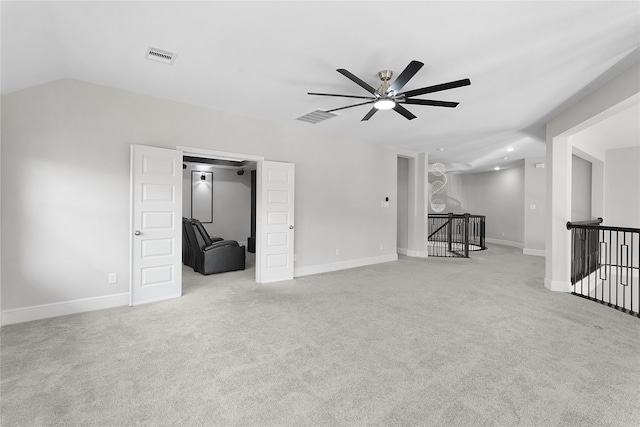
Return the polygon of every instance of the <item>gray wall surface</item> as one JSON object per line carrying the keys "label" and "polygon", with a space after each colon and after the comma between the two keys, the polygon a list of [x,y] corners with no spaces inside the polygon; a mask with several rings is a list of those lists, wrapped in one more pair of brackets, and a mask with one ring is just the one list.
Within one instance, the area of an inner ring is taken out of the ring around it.
{"label": "gray wall surface", "polygon": [[[272,124],[232,114],[69,79],[64,79],[2,96],[2,305],[3,310],[125,293],[129,290],[130,147],[132,143],[174,149],[181,146],[261,156],[269,160],[296,163],[296,232],[295,236],[296,268],[391,256],[396,254],[396,230],[397,154],[394,150],[353,139],[340,138],[319,133],[310,125],[293,121],[286,125]],[[117,284],[107,284],[108,272],[118,272]],[[390,197],[390,208],[380,207],[386,195]]]}
{"label": "gray wall surface", "polygon": [[[524,245],[525,253],[527,250],[538,251],[545,251],[545,236],[546,194],[546,157],[540,157],[525,159],[524,172]],[[536,167],[536,164],[543,164],[545,167]]]}
{"label": "gray wall surface", "polygon": [[640,147],[626,148],[607,150],[605,162],[605,178],[604,225],[624,227],[640,228]]}
{"label": "gray wall surface", "polygon": [[398,157],[397,176],[397,212],[397,248],[407,251],[408,245],[408,229],[409,207],[409,197],[408,193],[409,185],[409,162],[407,158]]}
{"label": "gray wall surface", "polygon": [[460,185],[462,196],[462,203],[461,210],[455,213],[466,213],[486,215],[486,237],[523,245],[524,231],[524,167],[520,166],[503,170],[471,174],[459,174]]}
{"label": "gray wall surface", "polygon": [[250,235],[251,207],[251,174],[248,172],[242,175],[238,175],[236,170],[196,166],[183,170],[183,216],[190,216],[191,202],[191,170],[201,170],[213,173],[213,223],[202,223],[210,235],[216,235],[229,240],[235,240],[244,244]]}
{"label": "gray wall surface", "polygon": [[593,219],[591,213],[592,187],[592,163],[573,154],[572,159],[571,201],[571,221],[583,221]]}

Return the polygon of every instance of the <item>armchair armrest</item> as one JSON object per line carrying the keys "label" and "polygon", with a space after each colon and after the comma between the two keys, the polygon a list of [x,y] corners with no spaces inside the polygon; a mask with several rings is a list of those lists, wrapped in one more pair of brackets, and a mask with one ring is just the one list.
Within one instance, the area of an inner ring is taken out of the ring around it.
{"label": "armchair armrest", "polygon": [[205,252],[218,248],[228,246],[239,246],[238,242],[233,240],[221,240],[215,242],[208,246],[203,248],[202,251]]}

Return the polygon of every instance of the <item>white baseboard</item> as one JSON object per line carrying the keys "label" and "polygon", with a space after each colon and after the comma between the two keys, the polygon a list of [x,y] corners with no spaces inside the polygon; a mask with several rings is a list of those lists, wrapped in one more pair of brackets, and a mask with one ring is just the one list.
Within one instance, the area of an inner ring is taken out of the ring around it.
{"label": "white baseboard", "polygon": [[412,257],[417,257],[424,258],[428,257],[428,252],[426,251],[422,251],[408,250],[406,255]]}
{"label": "white baseboard", "polygon": [[397,248],[397,254],[412,257],[420,257],[425,258],[428,256],[428,252],[424,251],[421,251],[409,250],[406,248]]}
{"label": "white baseboard", "polygon": [[523,254],[526,255],[540,256],[545,257],[546,255],[546,251],[544,250],[530,249],[524,248],[523,250]]}
{"label": "white baseboard", "polygon": [[2,326],[6,325],[60,316],[85,312],[114,307],[129,305],[129,292],[125,293],[109,295],[98,297],[74,300],[7,310],[2,310]]}
{"label": "white baseboard", "polygon": [[364,258],[327,264],[305,267],[294,268],[294,277],[298,277],[346,269],[381,263],[393,261],[396,261],[398,258],[397,254],[391,254],[374,257]]}
{"label": "white baseboard", "polygon": [[545,277],[544,282],[544,287],[552,291],[561,292],[571,292],[571,282],[558,281],[554,281],[549,279]]}
{"label": "white baseboard", "polygon": [[522,243],[504,240],[489,238],[485,238],[485,242],[488,243],[492,243],[497,244],[514,247],[521,249],[524,249],[524,245]]}

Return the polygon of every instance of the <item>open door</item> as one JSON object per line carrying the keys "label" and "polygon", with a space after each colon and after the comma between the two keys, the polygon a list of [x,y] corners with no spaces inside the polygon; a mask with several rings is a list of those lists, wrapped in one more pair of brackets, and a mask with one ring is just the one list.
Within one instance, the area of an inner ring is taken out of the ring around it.
{"label": "open door", "polygon": [[133,144],[131,149],[131,237],[130,306],[173,298],[181,296],[182,290],[181,262],[182,226],[182,151]]}
{"label": "open door", "polygon": [[260,269],[256,273],[260,283],[265,283],[293,279],[294,267],[294,164],[268,161],[259,162],[258,179],[260,186],[258,190],[260,208],[258,215],[257,245],[260,252],[259,261],[256,267]]}

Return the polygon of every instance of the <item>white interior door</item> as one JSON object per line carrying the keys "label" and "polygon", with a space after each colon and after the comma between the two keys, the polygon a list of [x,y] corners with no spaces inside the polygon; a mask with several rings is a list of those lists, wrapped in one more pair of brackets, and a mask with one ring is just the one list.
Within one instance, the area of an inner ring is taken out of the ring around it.
{"label": "white interior door", "polygon": [[258,193],[260,197],[258,215],[257,245],[260,252],[257,275],[258,281],[262,283],[293,279],[294,265],[294,164],[268,161],[263,161],[258,164],[260,169],[258,172],[260,189]]}
{"label": "white interior door", "polygon": [[139,145],[131,145],[131,261],[130,284],[130,305],[134,305],[173,298],[181,296],[182,290],[181,282],[182,210],[182,151]]}

